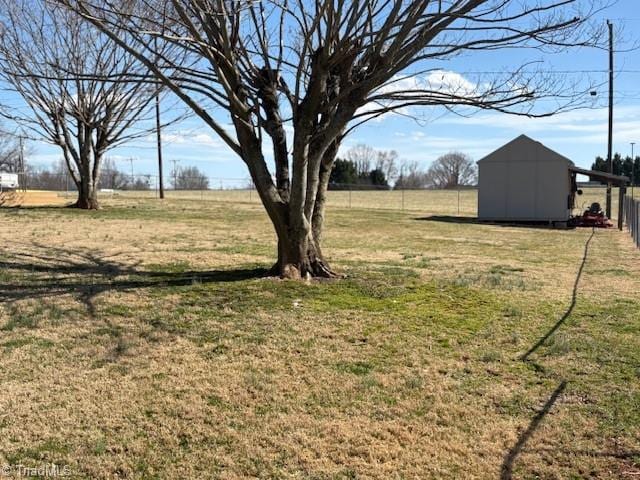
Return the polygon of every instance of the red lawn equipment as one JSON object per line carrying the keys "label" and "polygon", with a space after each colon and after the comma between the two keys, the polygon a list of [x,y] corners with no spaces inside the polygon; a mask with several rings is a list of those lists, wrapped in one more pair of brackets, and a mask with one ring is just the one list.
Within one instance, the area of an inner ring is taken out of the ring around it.
{"label": "red lawn equipment", "polygon": [[584,212],[582,216],[578,216],[573,219],[574,225],[580,227],[612,228],[613,224],[602,211],[600,203],[595,202],[591,204],[589,209]]}

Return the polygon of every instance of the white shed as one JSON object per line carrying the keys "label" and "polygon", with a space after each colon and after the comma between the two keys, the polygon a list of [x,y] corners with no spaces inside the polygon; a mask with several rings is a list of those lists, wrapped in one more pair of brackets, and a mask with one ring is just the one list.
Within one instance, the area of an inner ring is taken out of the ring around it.
{"label": "white shed", "polygon": [[525,135],[521,135],[515,139],[478,161],[478,220],[499,221],[524,221],[567,222],[571,214],[571,177],[570,168],[574,165],[569,159],[557,153]]}

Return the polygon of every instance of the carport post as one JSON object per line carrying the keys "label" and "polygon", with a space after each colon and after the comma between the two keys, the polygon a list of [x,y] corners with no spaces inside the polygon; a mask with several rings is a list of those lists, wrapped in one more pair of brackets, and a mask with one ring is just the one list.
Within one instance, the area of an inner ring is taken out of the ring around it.
{"label": "carport post", "polygon": [[618,226],[619,230],[623,231],[624,208],[624,199],[626,191],[626,186],[620,184],[619,188],[619,192],[618,213]]}

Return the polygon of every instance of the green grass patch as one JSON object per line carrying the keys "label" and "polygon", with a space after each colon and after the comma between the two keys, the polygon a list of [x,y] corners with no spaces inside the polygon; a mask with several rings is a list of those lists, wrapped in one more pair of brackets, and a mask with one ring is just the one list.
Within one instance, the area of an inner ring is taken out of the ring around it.
{"label": "green grass patch", "polygon": [[54,346],[54,342],[50,341],[51,340],[30,336],[25,336],[27,337],[22,337],[0,343],[0,346],[6,350],[4,351],[9,351],[21,348],[25,346],[30,346],[34,348],[50,348]]}

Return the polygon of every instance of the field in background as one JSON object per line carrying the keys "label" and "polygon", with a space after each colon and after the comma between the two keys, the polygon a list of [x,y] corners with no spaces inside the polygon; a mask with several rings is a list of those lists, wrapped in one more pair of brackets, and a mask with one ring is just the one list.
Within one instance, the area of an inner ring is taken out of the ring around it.
{"label": "field in background", "polygon": [[[328,191],[328,205],[337,208],[376,209],[422,212],[427,214],[472,217],[477,216],[477,189],[463,189],[461,190],[378,190]],[[194,191],[180,191],[166,190],[165,195],[167,200],[183,200],[225,202],[236,204],[261,204],[256,190],[228,189]],[[0,206],[10,207],[21,206],[57,206],[72,202],[75,198],[75,192],[34,191],[18,194],[0,194]],[[593,202],[600,202],[604,210],[606,190],[602,187],[588,187],[583,189],[585,194],[577,197],[577,207],[573,214],[580,214]],[[121,190],[113,192],[101,192],[100,198],[107,201],[120,199],[141,200],[157,199],[157,191],[131,191]],[[618,190],[613,188],[612,218],[616,220],[618,207]]]}
{"label": "field in background", "polygon": [[[464,189],[462,190],[378,190],[328,191],[328,204],[333,207],[371,209],[400,210],[420,212],[441,215],[464,216],[477,216],[477,189]],[[201,200],[236,203],[250,203],[259,204],[260,200],[256,191],[247,190],[214,190],[192,191],[178,191],[166,190],[166,199]],[[606,189],[602,187],[589,187],[584,189],[584,195],[577,197],[577,210],[573,213],[578,214],[587,209],[592,202],[600,202],[604,209]],[[120,191],[115,194],[115,198],[155,198],[158,194],[154,191],[143,192],[137,191]],[[613,199],[612,218],[616,218],[618,206],[617,201],[618,189],[613,189]]]}
{"label": "field in background", "polygon": [[328,214],[325,248],[334,268],[348,276],[344,280],[306,284],[259,277],[274,260],[275,238],[263,210],[255,201],[229,201],[105,199],[103,211],[85,212],[61,208],[0,209],[0,412],[0,465],[68,465],[74,478],[298,478],[311,479],[398,478],[638,478],[640,467],[640,257],[627,234],[612,230],[560,230],[476,224],[459,219],[438,219],[430,214],[455,215],[448,201],[435,201],[434,192],[422,192],[412,211],[385,210],[379,196],[369,196],[368,209],[342,207],[345,193],[337,191]]}

